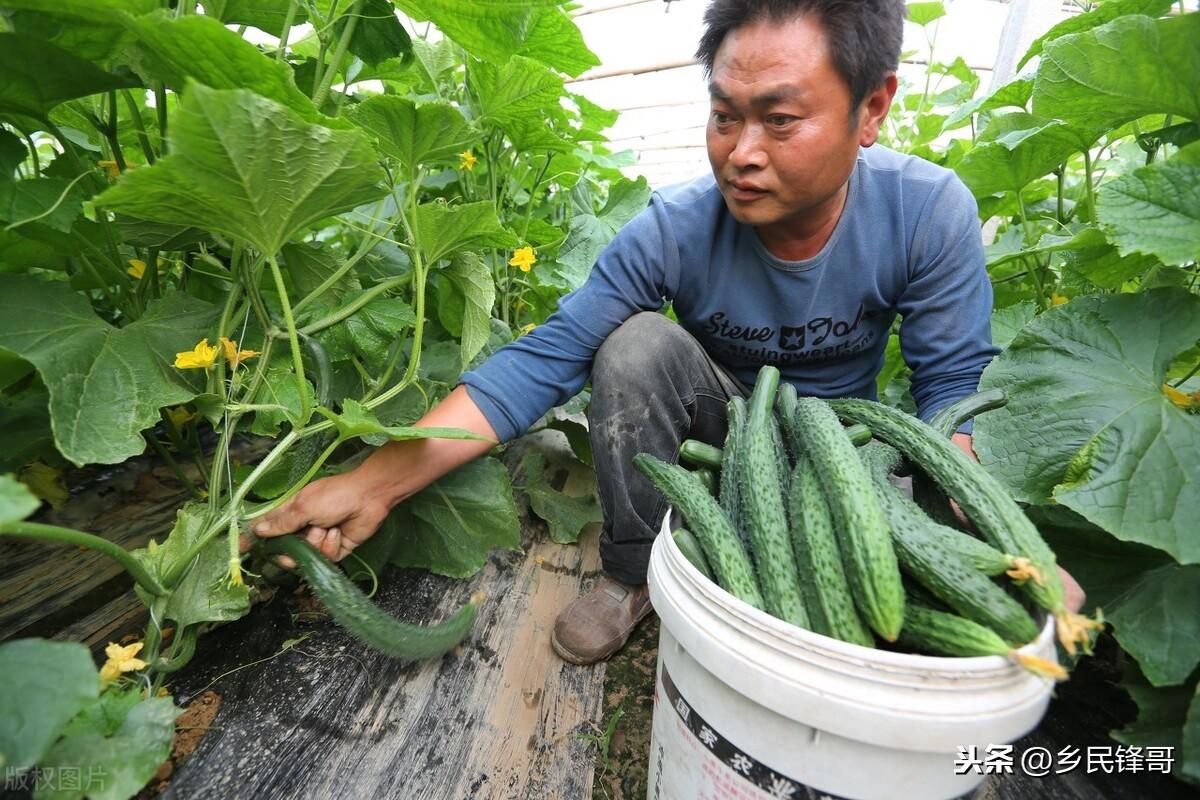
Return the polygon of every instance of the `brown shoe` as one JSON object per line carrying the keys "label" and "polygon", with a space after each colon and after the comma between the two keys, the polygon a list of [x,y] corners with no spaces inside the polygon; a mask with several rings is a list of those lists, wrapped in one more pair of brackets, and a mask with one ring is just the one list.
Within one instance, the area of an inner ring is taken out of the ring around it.
{"label": "brown shoe", "polygon": [[648,589],[645,584],[635,587],[604,577],[596,587],[573,602],[559,614],[551,638],[552,647],[561,658],[573,664],[586,665],[607,659],[623,646],[638,623],[652,611]]}

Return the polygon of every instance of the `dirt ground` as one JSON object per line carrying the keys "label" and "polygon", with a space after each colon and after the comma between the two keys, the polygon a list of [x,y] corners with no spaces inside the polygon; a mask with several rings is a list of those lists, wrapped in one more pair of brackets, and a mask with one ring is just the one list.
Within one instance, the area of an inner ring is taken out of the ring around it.
{"label": "dirt ground", "polygon": [[612,733],[606,758],[598,742],[592,795],[595,800],[643,800],[647,793],[647,773],[650,754],[654,683],[660,623],[656,615],[652,615],[639,626],[624,649],[609,661],[606,673],[604,711],[596,733],[602,739],[614,716],[620,714]]}

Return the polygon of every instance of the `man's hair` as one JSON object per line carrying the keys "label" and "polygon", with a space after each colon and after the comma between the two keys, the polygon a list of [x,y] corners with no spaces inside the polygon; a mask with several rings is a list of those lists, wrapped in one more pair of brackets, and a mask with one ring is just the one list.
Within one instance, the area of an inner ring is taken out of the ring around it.
{"label": "man's hair", "polygon": [[764,20],[780,23],[811,15],[820,23],[827,39],[834,67],[850,90],[852,115],[866,96],[883,83],[886,73],[897,70],[903,39],[903,24],[906,12],[904,0],[711,0],[704,16],[705,29],[695,56],[704,66],[706,76],[711,76],[717,50],[729,32],[737,28]]}

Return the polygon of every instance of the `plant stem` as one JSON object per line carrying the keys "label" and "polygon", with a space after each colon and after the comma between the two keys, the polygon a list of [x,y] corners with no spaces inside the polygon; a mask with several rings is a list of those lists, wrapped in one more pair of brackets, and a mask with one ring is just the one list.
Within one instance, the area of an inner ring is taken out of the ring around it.
{"label": "plant stem", "polygon": [[173,457],[152,432],[147,431],[144,435],[146,440],[172,471],[180,482],[187,488],[193,499],[199,501],[203,500],[203,495],[182,469]]}
{"label": "plant stem", "polygon": [[110,541],[89,533],[63,527],[27,522],[11,522],[0,525],[0,535],[24,539],[55,542],[92,549],[116,560],[135,580],[141,587],[152,595],[160,596],[166,593],[163,587],[130,552]]}
{"label": "plant stem", "polygon": [[1093,166],[1091,156],[1090,149],[1085,149],[1083,155],[1084,155],[1085,169],[1086,195],[1088,199],[1089,213],[1089,221],[1094,221],[1096,217],[1095,198],[1093,182]]}
{"label": "plant stem", "polygon": [[1067,165],[1063,164],[1056,172],[1057,186],[1057,199],[1056,216],[1060,225],[1065,224],[1064,200],[1065,170]]}
{"label": "plant stem", "polygon": [[404,275],[384,281],[366,291],[349,304],[326,316],[299,329],[299,333],[308,336],[325,329],[340,322],[353,314],[384,292],[407,284],[412,279],[412,275]]}
{"label": "plant stem", "polygon": [[1191,370],[1171,386],[1176,389],[1197,373],[1200,369],[1200,362],[1197,362],[1191,369]]}
{"label": "plant stem", "polygon": [[28,145],[34,168],[35,174],[40,174],[40,158],[37,151],[37,147],[31,135],[27,133],[24,136]]}
{"label": "plant stem", "polygon": [[363,0],[356,0],[347,14],[348,18],[345,27],[340,36],[329,65],[321,81],[312,98],[314,105],[319,109],[323,103],[347,50],[360,16]]}
{"label": "plant stem", "polygon": [[289,338],[297,384],[301,402],[301,411],[299,419],[306,422],[311,414],[311,400],[307,391],[306,380],[298,335],[285,284],[276,258],[273,254],[267,257],[279,297]]}
{"label": "plant stem", "polygon": [[133,126],[137,135],[144,156],[148,165],[153,165],[157,159],[152,147],[141,117],[140,108],[129,89],[121,89],[122,95],[128,108]]}
{"label": "plant stem", "polygon": [[155,98],[155,106],[158,122],[160,141],[160,153],[165,155],[168,151],[167,127],[168,123],[167,114],[167,102],[165,84],[161,81],[155,81],[153,87]]}
{"label": "plant stem", "polygon": [[287,46],[291,28],[295,19],[298,4],[297,0],[290,0],[288,8],[280,35],[279,42],[275,55],[275,62],[282,62]]}

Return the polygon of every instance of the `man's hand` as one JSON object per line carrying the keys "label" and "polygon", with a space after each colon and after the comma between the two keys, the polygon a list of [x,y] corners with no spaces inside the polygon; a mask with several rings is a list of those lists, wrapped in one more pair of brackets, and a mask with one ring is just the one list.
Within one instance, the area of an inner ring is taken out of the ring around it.
{"label": "man's hand", "polygon": [[[388,514],[391,506],[368,488],[355,471],[314,481],[286,503],[263,517],[252,525],[253,533],[260,537],[272,537],[296,532],[333,561],[339,561],[372,536]],[[280,565],[289,569],[296,567],[294,561],[286,556],[279,556]],[[242,547],[247,550],[253,541],[244,538]]]}

